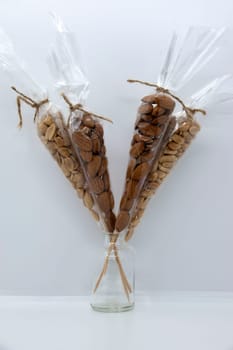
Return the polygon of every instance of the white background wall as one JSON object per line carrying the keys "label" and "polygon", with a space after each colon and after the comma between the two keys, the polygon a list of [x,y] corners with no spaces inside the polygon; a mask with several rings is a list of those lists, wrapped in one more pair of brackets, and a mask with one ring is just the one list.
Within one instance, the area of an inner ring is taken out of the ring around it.
{"label": "white background wall", "polygon": [[[135,114],[141,96],[150,92],[147,88],[127,85],[126,78],[131,77],[153,81],[157,77],[172,30],[184,31],[189,24],[219,26],[232,24],[233,4],[231,0],[162,1],[144,0],[120,0],[116,1],[98,0],[60,0],[33,1],[25,0],[1,0],[0,5],[0,24],[12,38],[19,53],[29,62],[31,70],[40,83],[49,84],[49,76],[45,59],[54,35],[48,11],[52,10],[63,16],[64,21],[76,32],[89,73],[92,88],[89,100],[90,109],[112,118],[115,122],[114,126],[106,125],[106,136],[113,190],[118,204],[122,188]],[[9,81],[0,73],[1,136],[0,141],[0,286],[1,294],[53,294],[64,295],[89,293],[94,269],[103,247],[103,235],[93,222],[70,186],[37,138],[32,120],[32,111],[25,107],[25,127],[21,132],[16,129],[17,118],[14,94],[9,89]],[[137,251],[136,267],[137,291],[152,293],[157,290],[212,290],[233,291],[233,263],[232,184],[233,172],[232,155],[233,139],[232,135],[233,119],[231,113],[233,104],[228,104],[216,110],[212,108],[203,124],[203,128],[198,138],[152,201],[132,242]],[[232,72],[233,44],[231,29],[224,42],[225,48],[224,58],[218,56],[214,64],[204,73],[208,78],[212,69],[221,72]],[[197,88],[200,80],[195,81]]]}

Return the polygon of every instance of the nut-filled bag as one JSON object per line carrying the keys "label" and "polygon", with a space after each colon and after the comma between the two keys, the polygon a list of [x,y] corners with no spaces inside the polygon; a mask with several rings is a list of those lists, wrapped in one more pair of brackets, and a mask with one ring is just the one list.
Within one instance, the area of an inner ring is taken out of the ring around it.
{"label": "nut-filled bag", "polygon": [[56,87],[60,94],[62,95],[70,110],[70,114],[68,120],[68,127],[71,140],[84,175],[88,195],[84,196],[84,203],[92,212],[94,217],[101,223],[102,228],[105,232],[112,233],[115,227],[115,216],[113,212],[114,204],[114,198],[112,193],[108,168],[108,160],[106,154],[106,149],[104,139],[104,133],[103,120],[110,121],[110,120],[87,110],[86,103],[89,92],[89,83],[80,62],[80,58],[76,53],[76,47],[74,38],[72,34],[63,24],[59,19],[59,23],[55,21],[57,32],[57,39],[55,44],[52,49],[49,62],[50,68],[54,78]]}
{"label": "nut-filled bag", "polygon": [[[158,174],[153,171],[158,168],[159,173],[167,173],[171,166],[171,164],[174,160],[174,156],[180,146],[177,142],[180,137],[175,135],[173,140],[170,139],[178,126],[178,119],[176,114],[177,108],[181,108],[184,112],[186,116],[190,116],[199,111],[205,113],[197,108],[188,108],[179,96],[180,91],[214,55],[216,51],[216,43],[223,33],[224,29],[215,30],[207,28],[201,28],[191,27],[187,33],[176,57],[175,56],[175,48],[177,37],[173,35],[165,62],[158,80],[158,83],[154,84],[138,80],[127,80],[132,83],[139,83],[156,88],[154,92],[146,96],[141,99],[142,103],[138,110],[134,133],[131,144],[129,161],[126,175],[125,186],[121,200],[119,210],[116,221],[116,231],[120,232],[127,229],[126,235],[126,239],[130,238],[144,211],[152,192],[158,187],[156,180]],[[163,153],[166,147],[166,157],[162,159],[162,164],[158,162]],[[195,123],[193,130],[197,127]]]}
{"label": "nut-filled bag", "polygon": [[77,192],[77,194],[87,200],[87,195],[85,195],[85,178],[79,161],[74,150],[61,110],[49,101],[47,92],[35,82],[25,68],[22,60],[18,57],[10,40],[4,32],[0,30],[0,38],[1,42],[0,49],[0,66],[8,75],[10,83],[15,85],[18,89],[12,87],[17,94],[17,106],[20,119],[19,126],[21,129],[23,121],[21,110],[21,102],[25,103],[35,109],[34,119],[38,135],[41,141],[54,159],[65,176]]}

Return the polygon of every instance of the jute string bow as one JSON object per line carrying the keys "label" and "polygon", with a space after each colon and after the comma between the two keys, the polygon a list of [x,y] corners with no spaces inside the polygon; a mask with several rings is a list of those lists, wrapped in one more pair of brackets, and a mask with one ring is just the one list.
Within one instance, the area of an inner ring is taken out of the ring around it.
{"label": "jute string bow", "polygon": [[34,121],[34,123],[38,115],[40,107],[45,104],[49,102],[48,98],[45,99],[38,102],[35,101],[31,98],[27,96],[18,90],[13,86],[10,88],[17,93],[17,106],[19,118],[19,122],[18,127],[21,128],[23,124],[23,120],[21,107],[21,103],[23,102],[29,105],[33,108],[35,108]]}
{"label": "jute string bow", "polygon": [[128,79],[127,82],[132,83],[137,83],[152,87],[154,87],[158,93],[159,92],[164,93],[170,96],[178,102],[179,102],[187,116],[187,117],[192,119],[194,115],[194,114],[198,112],[204,114],[202,115],[206,115],[206,111],[202,109],[195,108],[191,108],[185,105],[185,103],[177,96],[170,91],[170,90],[160,86],[158,84],[146,82],[146,81],[132,79]]}
{"label": "jute string bow", "polygon": [[79,104],[72,104],[70,100],[68,98],[63,92],[61,95],[65,101],[68,105],[70,110],[70,114],[67,121],[67,125],[69,125],[69,122],[71,118],[72,113],[77,110],[79,110],[85,113],[90,114],[95,117],[99,119],[101,119],[107,121],[111,123],[113,123],[113,121],[112,120],[108,118],[91,112],[84,109],[82,104],[78,103]]}

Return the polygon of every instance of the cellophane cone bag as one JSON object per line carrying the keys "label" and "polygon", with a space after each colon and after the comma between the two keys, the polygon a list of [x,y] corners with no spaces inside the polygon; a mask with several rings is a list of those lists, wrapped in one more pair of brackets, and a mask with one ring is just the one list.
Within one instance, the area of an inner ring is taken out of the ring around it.
{"label": "cellophane cone bag", "polygon": [[[189,116],[183,111],[176,114],[176,126],[166,143],[158,159],[155,163],[145,182],[137,203],[133,217],[127,229],[125,237],[127,241],[131,238],[137,225],[142,217],[148,203],[159,187],[164,181],[179,160],[190,146],[201,129],[201,123],[195,115]],[[203,109],[205,109],[213,104],[226,102],[233,99],[233,98],[229,93],[219,94],[218,90],[223,83],[232,77],[229,75],[225,75],[218,78],[208,84],[202,89],[193,95],[190,100],[190,106],[194,106]]]}
{"label": "cellophane cone bag", "polygon": [[[120,232],[126,229],[126,240],[131,237],[135,228],[139,222],[153,191],[158,187],[155,178],[159,175],[153,171],[158,168],[162,176],[168,172],[168,168],[175,158],[173,157],[180,146],[177,141],[183,142],[174,133],[178,127],[177,109],[184,108],[185,114],[191,115],[193,111],[188,109],[179,97],[179,92],[203,67],[208,62],[209,62],[218,50],[216,43],[223,33],[225,29],[213,30],[215,29],[191,27],[187,33],[178,52],[176,50],[177,35],[173,35],[166,58],[157,83],[153,84],[136,80],[129,80],[129,82],[136,82],[155,87],[155,92],[145,96],[141,100],[142,102],[138,110],[134,133],[131,144],[129,161],[126,175],[125,186],[121,200],[119,210],[116,221],[116,230]],[[161,160],[163,164],[158,162],[162,154],[167,156]],[[195,123],[193,130],[198,127]],[[151,146],[156,144],[156,148]]]}
{"label": "cellophane cone bag", "polygon": [[83,194],[85,186],[85,179],[78,159],[75,152],[61,111],[53,104],[49,101],[47,92],[39,85],[34,81],[24,66],[24,64],[21,59],[17,56],[11,41],[3,31],[0,31],[0,66],[8,74],[10,83],[18,87],[13,89],[18,93],[17,99],[18,111],[20,115],[20,128],[22,124],[21,103],[26,103],[36,109],[34,117],[35,117],[35,123],[38,135],[41,141],[54,159],[65,176],[77,192],[79,196]]}
{"label": "cellophane cone bag", "polygon": [[113,211],[114,205],[114,198],[112,193],[108,168],[108,162],[104,138],[104,128],[101,121],[105,118],[88,111],[87,106],[87,99],[89,92],[89,82],[80,62],[80,56],[77,54],[76,45],[73,35],[64,25],[57,16],[55,23],[57,30],[57,39],[50,56],[50,68],[55,80],[55,84],[57,89],[67,103],[70,109],[70,113],[68,125],[71,141],[84,175],[86,186],[83,194],[84,203],[90,210],[105,232],[113,233],[115,225],[115,215]]}

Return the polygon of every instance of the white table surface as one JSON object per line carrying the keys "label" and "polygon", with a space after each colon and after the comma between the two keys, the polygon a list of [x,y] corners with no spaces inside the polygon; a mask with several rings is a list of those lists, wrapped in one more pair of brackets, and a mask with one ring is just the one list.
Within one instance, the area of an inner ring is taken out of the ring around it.
{"label": "white table surface", "polygon": [[126,349],[189,350],[233,350],[233,295],[219,293],[203,294],[198,293],[190,294],[160,294],[148,297],[137,297],[136,306],[134,311],[118,314],[106,314],[93,311],[89,305],[88,297],[0,297],[0,350],[76,350],[97,349],[105,350]]}

